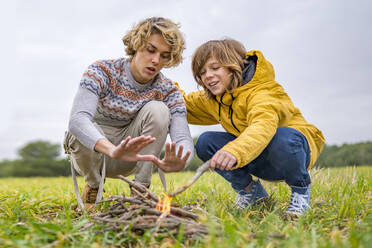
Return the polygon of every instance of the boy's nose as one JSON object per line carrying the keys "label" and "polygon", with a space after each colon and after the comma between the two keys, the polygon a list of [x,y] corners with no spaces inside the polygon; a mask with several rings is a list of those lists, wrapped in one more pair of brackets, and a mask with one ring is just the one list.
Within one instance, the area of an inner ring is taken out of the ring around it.
{"label": "boy's nose", "polygon": [[158,54],[154,54],[154,56],[152,58],[152,63],[154,64],[158,64],[160,60],[160,55]]}

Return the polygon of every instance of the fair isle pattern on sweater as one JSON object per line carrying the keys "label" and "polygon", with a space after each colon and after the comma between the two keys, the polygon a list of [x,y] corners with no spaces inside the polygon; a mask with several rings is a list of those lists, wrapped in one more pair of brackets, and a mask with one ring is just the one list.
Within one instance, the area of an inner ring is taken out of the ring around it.
{"label": "fair isle pattern on sweater", "polygon": [[171,117],[175,115],[182,115],[186,116],[186,109],[183,97],[176,86],[167,78],[161,72],[156,76],[153,81],[145,85],[142,85],[134,81],[128,74],[130,74],[129,67],[129,61],[124,58],[113,60],[101,60],[90,65],[83,75],[80,83],[80,87],[86,88],[98,96],[99,99],[94,119],[98,124],[103,124],[109,121],[124,126],[128,124],[133,120],[137,113],[144,105],[150,101],[155,100],[164,102],[168,107],[170,111]]}

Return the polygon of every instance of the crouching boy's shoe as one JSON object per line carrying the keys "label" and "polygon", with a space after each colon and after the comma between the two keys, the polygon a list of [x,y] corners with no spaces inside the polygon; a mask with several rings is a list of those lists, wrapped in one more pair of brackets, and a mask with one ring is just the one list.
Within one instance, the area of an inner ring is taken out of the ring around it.
{"label": "crouching boy's shoe", "polygon": [[266,198],[268,198],[268,194],[267,193],[262,185],[259,180],[255,181],[252,181],[250,185],[251,186],[246,187],[249,188],[248,191],[244,190],[239,191],[237,196],[235,200],[235,204],[236,208],[240,209],[244,209],[248,207],[249,206],[253,206],[255,205]]}
{"label": "crouching boy's shoe", "polygon": [[91,188],[87,183],[84,188],[82,194],[82,198],[84,205],[84,206],[87,211],[91,211],[92,210],[96,200],[98,192],[98,188]]}
{"label": "crouching boy's shoe", "polygon": [[291,186],[292,191],[290,204],[286,211],[286,215],[289,217],[298,217],[302,215],[309,209],[310,209],[310,186],[305,187],[301,187]]}

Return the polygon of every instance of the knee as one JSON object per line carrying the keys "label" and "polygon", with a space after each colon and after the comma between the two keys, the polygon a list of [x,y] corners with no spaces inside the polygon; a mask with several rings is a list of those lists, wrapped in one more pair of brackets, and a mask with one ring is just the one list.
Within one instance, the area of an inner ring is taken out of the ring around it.
{"label": "knee", "polygon": [[170,124],[170,113],[169,109],[166,104],[160,101],[151,101],[145,105],[144,106],[142,110],[146,112],[145,116],[144,121],[146,121],[153,124],[152,126],[160,132],[165,130],[168,131],[168,128]]}
{"label": "knee", "polygon": [[271,149],[273,151],[275,151],[281,154],[293,154],[306,151],[304,149],[304,148],[306,140],[300,132],[294,129],[287,127],[279,127],[275,135],[270,143]]}
{"label": "knee", "polygon": [[204,161],[205,161],[211,158],[213,154],[211,154],[209,147],[212,142],[213,144],[213,136],[212,132],[205,132],[200,135],[195,145],[196,153],[198,157]]}
{"label": "knee", "polygon": [[197,142],[195,146],[198,157],[204,161],[208,160],[209,159],[219,150],[225,145],[236,138],[235,136],[229,133],[225,132],[220,132],[210,131],[204,133],[200,135]]}
{"label": "knee", "polygon": [[267,148],[267,160],[274,164],[281,167],[283,171],[284,170],[293,170],[306,168],[308,164],[309,158],[309,151],[306,139],[300,132],[294,129],[286,127],[280,127],[272,140],[269,144]]}

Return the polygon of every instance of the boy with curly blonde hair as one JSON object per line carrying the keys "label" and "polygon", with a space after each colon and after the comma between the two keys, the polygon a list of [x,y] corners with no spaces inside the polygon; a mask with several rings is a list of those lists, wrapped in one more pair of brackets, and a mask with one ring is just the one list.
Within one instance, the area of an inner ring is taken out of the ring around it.
{"label": "boy with curly blonde hair", "polygon": [[[181,170],[187,165],[193,154],[193,144],[186,118],[186,108],[182,95],[172,81],[161,73],[161,68],[177,66],[182,60],[182,53],[185,47],[184,38],[179,29],[179,25],[166,18],[158,17],[152,17],[144,20],[135,25],[122,39],[126,47],[125,51],[129,58],[124,58],[96,61],[87,68],[80,82],[79,88],[74,100],[64,144],[66,153],[70,154],[71,164],[77,198],[81,208],[90,208],[93,204],[101,199],[105,176],[114,178],[121,174],[125,176],[135,173],[135,181],[150,187],[153,163],[163,171],[168,172]],[[84,177],[86,183],[81,200],[75,177],[75,170]],[[161,161],[158,157],[165,143],[168,132],[173,143],[166,143],[165,157]]]}

